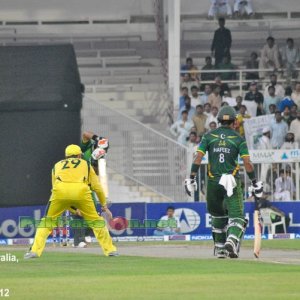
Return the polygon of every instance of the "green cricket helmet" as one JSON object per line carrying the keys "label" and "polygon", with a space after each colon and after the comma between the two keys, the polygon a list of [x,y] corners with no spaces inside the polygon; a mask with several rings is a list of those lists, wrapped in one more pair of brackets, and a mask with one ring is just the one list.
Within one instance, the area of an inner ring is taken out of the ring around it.
{"label": "green cricket helmet", "polygon": [[230,106],[225,106],[221,108],[218,114],[218,118],[217,116],[218,121],[234,121],[236,118],[236,112],[234,108]]}

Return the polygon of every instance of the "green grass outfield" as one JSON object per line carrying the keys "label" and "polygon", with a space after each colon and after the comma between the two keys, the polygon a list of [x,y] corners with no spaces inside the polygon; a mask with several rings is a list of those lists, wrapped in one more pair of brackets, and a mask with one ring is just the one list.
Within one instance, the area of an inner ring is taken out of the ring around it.
{"label": "green grass outfield", "polygon": [[[117,257],[105,257],[93,254],[47,252],[41,259],[29,260],[22,260],[24,250],[10,250],[10,247],[0,247],[0,256],[8,252],[15,255],[19,258],[19,263],[5,262],[0,262],[0,290],[6,288],[10,289],[10,299],[60,299],[64,300],[71,299],[133,299],[182,299],[186,300],[195,299],[237,299],[241,300],[278,299],[283,300],[300,299],[300,265],[262,263],[258,261],[203,259],[152,258],[123,256]],[[264,248],[289,249],[300,249],[300,241],[295,240],[285,241],[264,241]],[[244,242],[245,247],[251,246],[252,242]],[[137,244],[126,243],[134,248]],[[189,245],[200,244],[192,241]]]}

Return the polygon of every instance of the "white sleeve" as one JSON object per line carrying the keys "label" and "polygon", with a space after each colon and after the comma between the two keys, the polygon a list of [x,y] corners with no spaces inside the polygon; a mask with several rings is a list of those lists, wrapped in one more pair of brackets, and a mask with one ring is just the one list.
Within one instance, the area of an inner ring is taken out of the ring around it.
{"label": "white sleeve", "polygon": [[177,122],[176,122],[170,127],[170,131],[173,136],[177,137],[178,135]]}

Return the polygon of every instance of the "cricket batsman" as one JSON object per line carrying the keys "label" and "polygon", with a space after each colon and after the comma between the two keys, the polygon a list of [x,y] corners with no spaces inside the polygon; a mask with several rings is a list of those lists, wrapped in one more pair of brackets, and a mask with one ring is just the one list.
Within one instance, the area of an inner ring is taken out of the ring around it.
{"label": "cricket batsman", "polygon": [[69,145],[65,150],[65,159],[56,163],[52,171],[52,193],[46,211],[45,216],[41,221],[36,232],[34,242],[29,252],[24,255],[24,259],[36,258],[41,256],[45,246],[48,237],[52,230],[53,223],[57,218],[61,216],[63,212],[71,207],[75,207],[80,210],[81,214],[85,220],[92,229],[103,251],[104,255],[109,256],[117,256],[118,254],[110,236],[104,220],[97,212],[92,197],[92,190],[96,193],[104,213],[107,209],[105,196],[94,170],[87,161],[81,158],[82,152],[78,145]]}
{"label": "cricket batsman", "polygon": [[207,210],[211,214],[212,234],[214,242],[215,252],[218,258],[225,258],[228,256],[231,258],[238,258],[239,253],[240,243],[246,229],[247,221],[244,217],[243,193],[239,174],[238,155],[243,161],[245,169],[252,183],[253,190],[256,195],[260,195],[263,189],[262,182],[257,182],[253,166],[251,162],[246,142],[234,129],[236,118],[236,112],[231,106],[224,106],[220,111],[218,115],[218,120],[222,126],[205,134],[202,139],[197,151],[197,155],[192,163],[190,178],[185,180],[185,190],[190,197],[197,189],[196,176],[203,157],[208,151],[208,172],[207,195]]}

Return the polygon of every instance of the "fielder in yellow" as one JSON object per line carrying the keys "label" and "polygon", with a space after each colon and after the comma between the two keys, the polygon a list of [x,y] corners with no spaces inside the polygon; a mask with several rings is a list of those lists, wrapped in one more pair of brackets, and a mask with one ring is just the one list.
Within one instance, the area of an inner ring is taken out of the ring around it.
{"label": "fielder in yellow", "polygon": [[86,160],[81,159],[82,152],[79,146],[75,145],[69,145],[65,150],[65,154],[66,158],[56,163],[52,171],[52,193],[45,215],[37,229],[35,236],[34,242],[29,252],[24,255],[25,259],[40,257],[45,247],[46,241],[52,230],[53,222],[72,206],[80,210],[83,217],[92,229],[103,251],[104,255],[109,256],[118,256],[116,249],[112,242],[112,239],[106,226],[104,219],[97,213],[92,197],[92,190],[96,193],[104,212],[108,210],[106,204],[105,196],[94,170]]}

